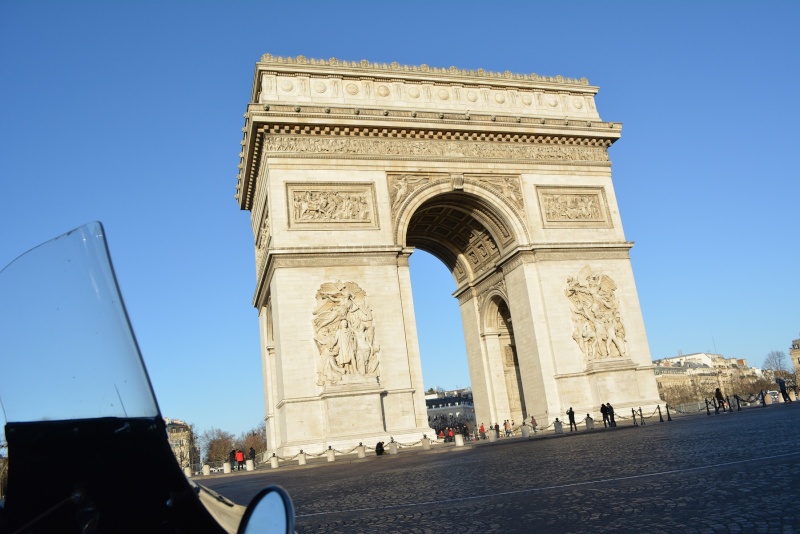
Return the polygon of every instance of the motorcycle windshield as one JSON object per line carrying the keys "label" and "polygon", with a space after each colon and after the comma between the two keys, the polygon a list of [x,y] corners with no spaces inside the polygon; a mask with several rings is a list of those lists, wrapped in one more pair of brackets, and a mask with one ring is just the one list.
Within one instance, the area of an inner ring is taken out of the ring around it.
{"label": "motorcycle windshield", "polygon": [[154,417],[160,413],[116,280],[101,222],[93,222],[75,229],[26,252],[0,271],[0,406],[6,423],[74,419]]}

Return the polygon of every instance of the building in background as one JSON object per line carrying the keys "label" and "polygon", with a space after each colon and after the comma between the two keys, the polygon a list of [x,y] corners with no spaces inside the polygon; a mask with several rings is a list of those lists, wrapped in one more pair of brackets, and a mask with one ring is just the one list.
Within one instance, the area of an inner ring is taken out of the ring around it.
{"label": "building in background", "polygon": [[800,339],[794,339],[792,343],[790,350],[790,358],[792,362],[794,373],[797,376],[800,372]]}
{"label": "building in background", "polygon": [[693,353],[654,361],[654,371],[661,398],[671,404],[695,401],[712,396],[717,387],[726,395],[737,395],[744,396],[759,391],[759,384],[763,385],[765,381],[774,381],[774,377],[765,373],[762,369],[749,367],[745,359],[727,358],[719,354]]}
{"label": "building in background", "polygon": [[445,391],[441,389],[435,393],[425,394],[429,425],[434,429],[462,424],[465,424],[471,428],[475,426],[475,414],[473,398],[471,387],[462,389]]}
{"label": "building in background", "polygon": [[196,446],[193,431],[190,425],[181,420],[165,418],[168,440],[176,459],[181,467],[185,467],[200,463],[200,457],[199,448]]}

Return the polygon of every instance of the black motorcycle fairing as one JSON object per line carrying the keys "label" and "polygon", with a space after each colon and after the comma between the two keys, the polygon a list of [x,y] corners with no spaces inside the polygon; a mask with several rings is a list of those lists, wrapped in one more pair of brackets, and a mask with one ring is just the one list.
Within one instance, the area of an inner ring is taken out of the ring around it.
{"label": "black motorcycle fairing", "polygon": [[176,461],[168,443],[164,421],[160,418],[110,418],[8,423],[5,428],[9,452],[14,461],[9,464],[9,488],[4,511],[7,531],[14,532],[24,528],[24,532],[198,532],[221,533],[225,532],[203,506]]}

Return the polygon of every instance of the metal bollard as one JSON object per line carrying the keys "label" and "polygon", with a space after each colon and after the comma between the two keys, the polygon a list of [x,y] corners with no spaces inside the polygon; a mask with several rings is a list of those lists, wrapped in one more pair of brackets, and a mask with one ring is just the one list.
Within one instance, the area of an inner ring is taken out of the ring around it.
{"label": "metal bollard", "polygon": [[298,465],[306,465],[307,461],[306,460],[306,454],[301,450],[299,454],[298,455]]}
{"label": "metal bollard", "polygon": [[660,405],[658,405],[657,408],[659,415],[660,422],[662,422],[663,424],[664,421],[661,410]]}
{"label": "metal bollard", "polygon": [[272,469],[278,468],[279,466],[278,458],[276,456],[274,452],[273,454],[270,458],[270,464]]}
{"label": "metal bollard", "polygon": [[255,467],[255,464],[253,460],[251,459],[247,459],[246,462],[246,471],[254,471]]}
{"label": "metal bollard", "polygon": [[667,416],[667,422],[672,421],[671,415],[670,413],[669,406],[670,405],[666,404]]}
{"label": "metal bollard", "polygon": [[208,464],[204,464],[202,468],[202,472],[204,476],[210,476],[210,467]]}
{"label": "metal bollard", "polygon": [[643,426],[646,424],[645,420],[643,416],[643,412],[641,406],[639,409],[639,416],[641,425]]}
{"label": "metal bollard", "polygon": [[329,446],[327,452],[326,450],[327,460],[329,462],[334,462],[335,460],[335,451]]}
{"label": "metal bollard", "polygon": [[638,426],[636,418],[636,413],[635,409],[632,408],[632,412],[633,424],[634,426]]}
{"label": "metal bollard", "polygon": [[705,401],[707,411],[707,415],[709,415],[710,417],[709,403],[707,399],[704,399]]}
{"label": "metal bollard", "polygon": [[425,450],[430,450],[431,446],[430,439],[426,437],[423,437],[421,441],[422,449]]}
{"label": "metal bollard", "polygon": [[229,462],[224,462],[223,465],[223,473],[229,474],[230,472],[231,474],[231,463]]}
{"label": "metal bollard", "polygon": [[460,447],[464,446],[464,442],[463,435],[459,433],[460,434],[455,434],[455,446]]}
{"label": "metal bollard", "polygon": [[364,458],[366,457],[366,453],[365,448],[362,443],[359,443],[359,446],[356,448],[357,452],[357,457],[360,458]]}

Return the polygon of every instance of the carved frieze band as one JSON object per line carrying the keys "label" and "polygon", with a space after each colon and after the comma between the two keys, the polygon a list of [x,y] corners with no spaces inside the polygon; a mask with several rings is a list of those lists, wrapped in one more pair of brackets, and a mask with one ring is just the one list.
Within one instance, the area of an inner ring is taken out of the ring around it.
{"label": "carved frieze band", "polygon": [[371,156],[424,158],[429,157],[453,159],[462,158],[482,159],[529,160],[545,163],[581,162],[590,163],[605,163],[609,161],[607,151],[604,147],[560,145],[476,142],[470,141],[398,139],[378,138],[325,137],[290,135],[271,135],[264,138],[264,152],[271,154],[306,156],[310,154],[327,155],[339,158],[351,156]]}
{"label": "carved frieze band", "polygon": [[286,183],[289,229],[328,229],[332,230],[373,229],[380,227],[376,211],[376,201],[374,184],[370,183]]}
{"label": "carved frieze band", "polygon": [[600,187],[541,187],[537,186],[536,190],[544,228],[576,228],[580,227],[593,228],[609,228],[613,226],[609,213],[608,205],[604,188]]}

